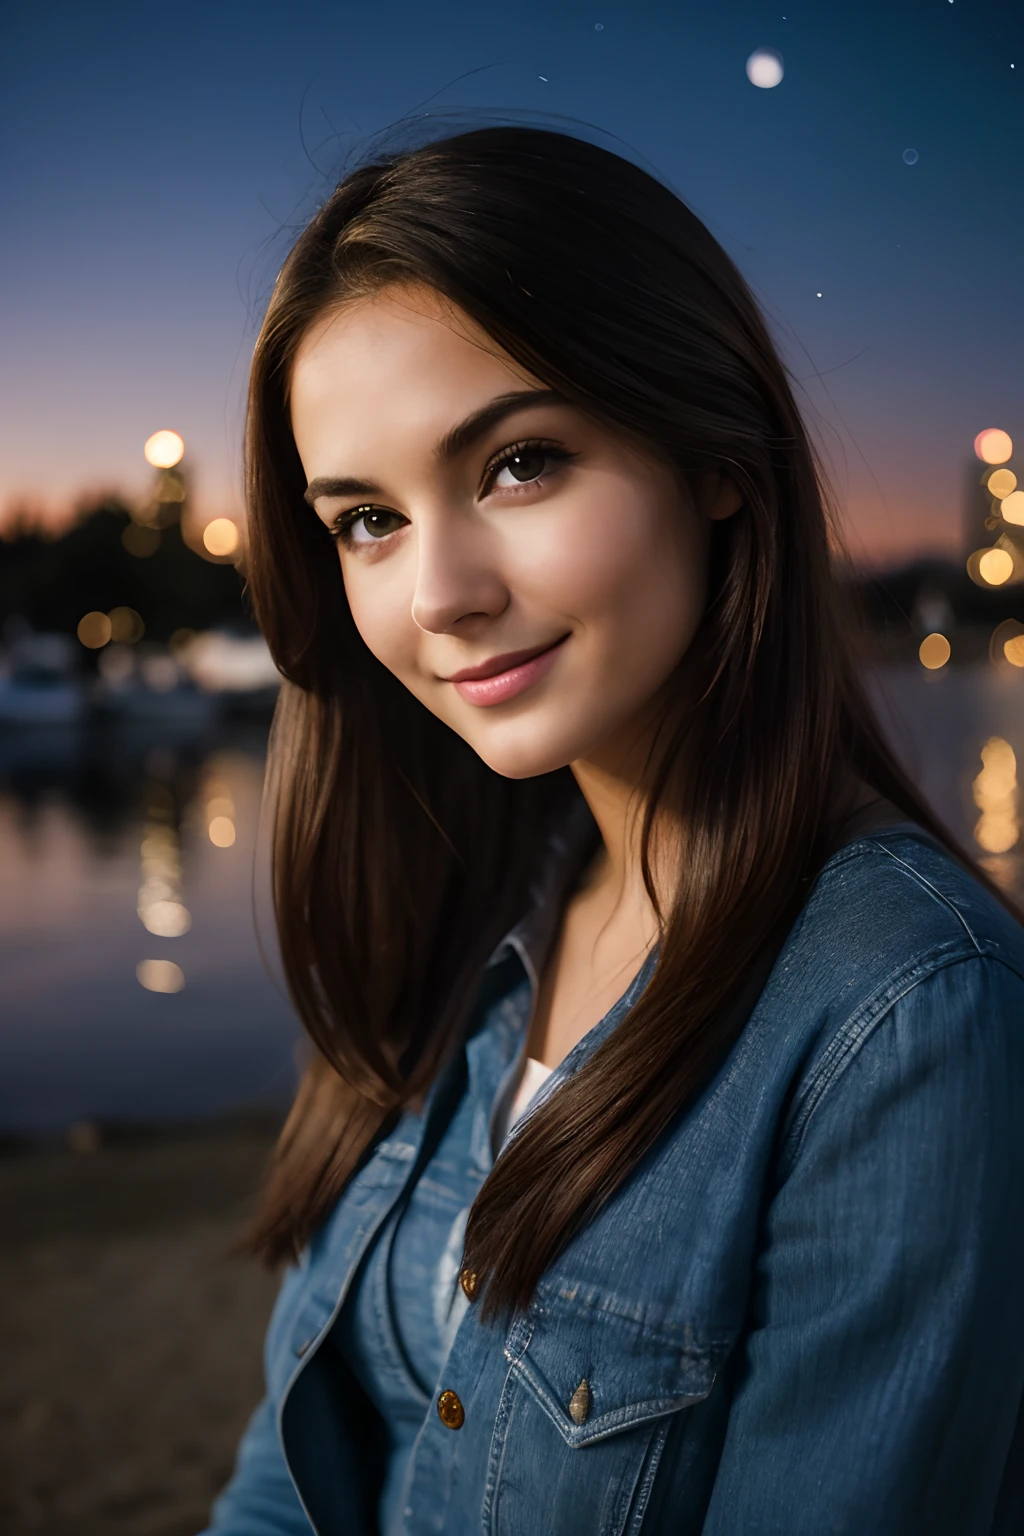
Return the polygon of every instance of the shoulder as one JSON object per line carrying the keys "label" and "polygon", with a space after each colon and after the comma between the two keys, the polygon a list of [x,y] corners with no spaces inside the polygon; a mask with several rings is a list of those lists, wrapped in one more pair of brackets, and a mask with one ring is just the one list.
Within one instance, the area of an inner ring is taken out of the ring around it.
{"label": "shoulder", "polygon": [[1024,928],[966,868],[924,834],[901,828],[864,837],[842,849],[825,864],[779,957],[780,966],[800,971],[838,1002],[882,985],[904,986],[941,967],[970,959],[989,958],[1024,978]]}
{"label": "shoulder", "polygon": [[968,1057],[1006,1069],[1011,1057],[1024,1082],[1024,929],[972,874],[924,834],[900,828],[860,839],[829,859],[778,959],[762,998],[770,1016],[800,1017],[807,1031],[787,1119],[790,1145],[801,1137],[812,1116],[836,1093],[841,1079],[863,1052],[875,1071],[879,1092],[911,1071],[933,1077],[951,1091]]}

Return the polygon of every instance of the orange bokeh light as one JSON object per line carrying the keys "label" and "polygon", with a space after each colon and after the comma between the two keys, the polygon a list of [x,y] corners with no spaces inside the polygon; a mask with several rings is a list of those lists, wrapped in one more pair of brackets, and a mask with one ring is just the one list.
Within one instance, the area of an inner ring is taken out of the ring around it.
{"label": "orange bokeh light", "polygon": [[1005,549],[993,548],[986,551],[979,560],[979,571],[984,581],[990,585],[1001,585],[1008,581],[1013,572],[1013,558]]}
{"label": "orange bokeh light", "polygon": [[928,635],[923,639],[919,648],[919,658],[923,666],[929,670],[939,670],[949,661],[951,653],[951,647],[947,638],[940,633],[936,632]]}
{"label": "orange bokeh light", "polygon": [[144,445],[144,457],[154,468],[167,469],[179,463],[183,456],[185,448],[184,441],[178,433],[170,430],[161,430],[149,436]]}
{"label": "orange bokeh light", "polygon": [[203,533],[203,544],[210,554],[217,556],[228,556],[235,552],[239,543],[239,532],[235,523],[230,518],[216,518],[207,525]]}
{"label": "orange bokeh light", "polygon": [[1000,501],[1000,513],[1004,520],[1015,525],[1024,525],[1024,491],[1014,490]]}
{"label": "orange bokeh light", "polygon": [[974,450],[978,458],[988,464],[996,465],[1005,463],[1013,454],[1013,444],[1009,434],[1000,429],[990,428],[979,432],[974,441]]}

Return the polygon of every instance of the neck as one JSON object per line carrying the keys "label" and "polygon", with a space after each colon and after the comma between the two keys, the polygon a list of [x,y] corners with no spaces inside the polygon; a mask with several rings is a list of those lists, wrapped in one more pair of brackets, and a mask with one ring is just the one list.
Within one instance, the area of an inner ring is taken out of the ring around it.
{"label": "neck", "polygon": [[[603,845],[584,882],[591,893],[603,892],[609,911],[622,912],[632,909],[644,928],[654,935],[657,927],[656,915],[644,883],[641,865],[641,838],[645,806],[644,775],[650,743],[645,738],[632,743],[628,751],[609,749],[574,762],[570,767],[598,827]],[[651,849],[658,895],[670,893],[659,877],[656,847]]]}

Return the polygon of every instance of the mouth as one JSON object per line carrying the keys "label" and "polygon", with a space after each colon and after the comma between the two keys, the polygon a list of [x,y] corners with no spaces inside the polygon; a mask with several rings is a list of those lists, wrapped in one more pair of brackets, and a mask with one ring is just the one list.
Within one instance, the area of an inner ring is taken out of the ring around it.
{"label": "mouth", "polygon": [[498,704],[518,695],[545,675],[555,663],[569,635],[565,633],[554,642],[492,657],[484,662],[451,675],[443,680],[453,684],[460,696],[468,702],[482,706]]}
{"label": "mouth", "polygon": [[525,649],[495,656],[473,667],[470,667],[441,679],[451,683],[458,683],[490,679],[510,671],[529,662],[562,644],[568,637],[567,633],[555,641]]}

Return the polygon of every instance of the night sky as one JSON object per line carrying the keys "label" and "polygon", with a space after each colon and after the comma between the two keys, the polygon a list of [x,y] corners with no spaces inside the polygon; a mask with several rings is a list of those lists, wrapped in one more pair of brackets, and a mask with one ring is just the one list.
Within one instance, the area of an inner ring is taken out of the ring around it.
{"label": "night sky", "polygon": [[[461,127],[504,118],[595,131],[663,176],[705,220],[753,284],[794,374],[829,463],[854,557],[870,563],[959,548],[966,467],[977,431],[999,425],[1020,442],[1015,465],[1024,480],[1024,25],[1021,0],[787,0],[778,5],[684,0],[538,0],[534,3],[286,3],[54,4],[38,0],[4,23],[0,41],[3,345],[0,354],[0,512],[28,502],[59,519],[78,495],[106,485],[136,492],[148,478],[141,443],[155,428],[172,427],[185,436],[198,502],[206,515],[236,510],[244,375],[263,304],[294,230],[328,193],[348,155],[401,116],[459,111]],[[759,46],[781,51],[786,73],[776,89],[758,89],[746,79],[745,60]]]}

